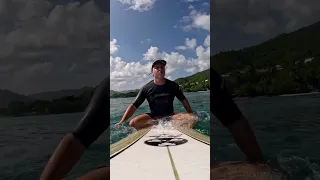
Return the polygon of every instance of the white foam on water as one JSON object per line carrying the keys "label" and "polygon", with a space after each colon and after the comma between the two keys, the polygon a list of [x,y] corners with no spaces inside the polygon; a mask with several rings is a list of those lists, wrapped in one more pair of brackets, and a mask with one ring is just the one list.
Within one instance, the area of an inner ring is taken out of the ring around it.
{"label": "white foam on water", "polygon": [[171,121],[167,121],[163,119],[159,119],[158,122],[158,124],[154,126],[155,130],[157,133],[158,134],[170,134],[170,130],[174,129],[173,125]]}

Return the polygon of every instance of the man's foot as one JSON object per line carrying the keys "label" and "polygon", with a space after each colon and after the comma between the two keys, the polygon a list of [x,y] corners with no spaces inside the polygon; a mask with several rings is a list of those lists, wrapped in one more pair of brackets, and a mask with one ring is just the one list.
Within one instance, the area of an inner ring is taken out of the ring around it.
{"label": "man's foot", "polygon": [[180,127],[193,128],[193,126],[197,123],[199,119],[196,115],[189,113],[178,113],[172,116],[172,120],[173,124],[178,126]]}

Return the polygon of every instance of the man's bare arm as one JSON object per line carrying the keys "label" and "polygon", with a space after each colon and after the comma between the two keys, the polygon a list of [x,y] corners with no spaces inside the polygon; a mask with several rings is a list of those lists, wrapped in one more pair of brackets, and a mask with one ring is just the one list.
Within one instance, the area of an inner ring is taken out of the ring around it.
{"label": "man's bare arm", "polygon": [[253,131],[247,119],[242,115],[241,115],[239,120],[233,123],[227,127],[231,134],[232,134],[235,141],[238,145],[242,151],[247,157],[247,160],[250,161],[255,162],[259,162],[263,161],[263,156]]}
{"label": "man's bare arm", "polygon": [[133,115],[136,110],[136,107],[132,104],[130,104],[123,116],[121,120],[118,124],[118,125],[122,125],[124,123]]}
{"label": "man's bare arm", "polygon": [[40,180],[53,180],[62,179],[72,168],[78,161],[84,152],[86,148],[82,145],[80,141],[78,140],[70,133],[71,134],[68,134],[63,138],[55,151],[52,155],[42,174],[40,178]]}
{"label": "man's bare arm", "polygon": [[187,99],[185,99],[182,101],[181,102],[188,113],[193,113],[192,109]]}

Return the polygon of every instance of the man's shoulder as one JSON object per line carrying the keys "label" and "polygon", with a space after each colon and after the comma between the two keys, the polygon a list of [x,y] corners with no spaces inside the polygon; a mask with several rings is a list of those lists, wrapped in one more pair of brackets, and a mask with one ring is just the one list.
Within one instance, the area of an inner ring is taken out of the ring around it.
{"label": "man's shoulder", "polygon": [[166,78],[166,83],[167,81],[168,85],[175,86],[179,86],[178,83],[177,83],[174,81],[167,79]]}
{"label": "man's shoulder", "polygon": [[141,89],[149,88],[154,85],[153,82],[153,80],[148,81],[146,84],[143,85]]}

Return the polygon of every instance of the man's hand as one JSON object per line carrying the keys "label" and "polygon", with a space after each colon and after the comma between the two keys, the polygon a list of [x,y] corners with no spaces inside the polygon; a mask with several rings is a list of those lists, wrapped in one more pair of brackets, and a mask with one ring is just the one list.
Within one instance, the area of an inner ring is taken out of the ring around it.
{"label": "man's hand", "polygon": [[123,124],[123,122],[119,122],[114,125],[116,126],[122,126]]}
{"label": "man's hand", "polygon": [[117,123],[116,126],[121,126],[133,115],[136,110],[136,107],[132,104],[130,104],[123,116],[120,122]]}

